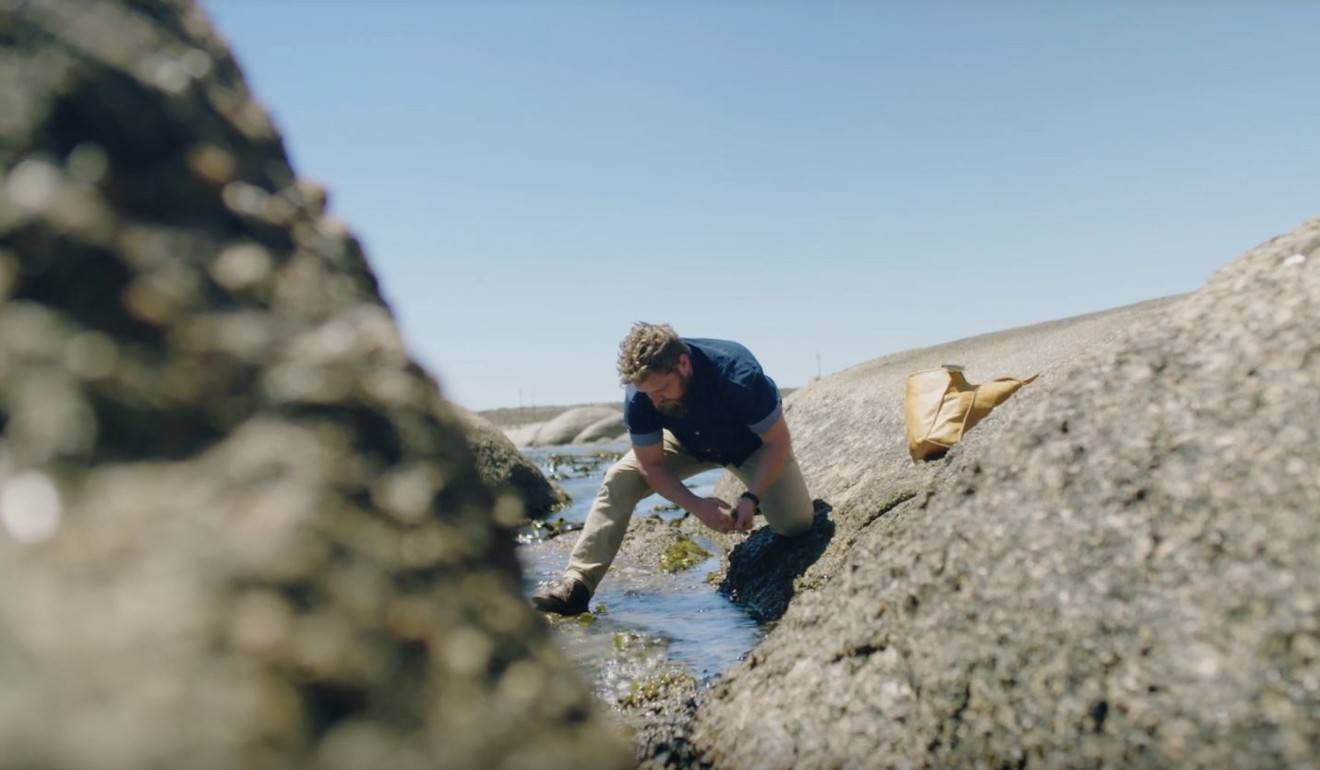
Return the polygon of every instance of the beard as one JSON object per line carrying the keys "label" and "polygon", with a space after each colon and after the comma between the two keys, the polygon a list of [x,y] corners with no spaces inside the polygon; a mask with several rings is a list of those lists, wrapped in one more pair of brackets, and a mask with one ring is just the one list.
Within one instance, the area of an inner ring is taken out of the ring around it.
{"label": "beard", "polygon": [[656,409],[666,416],[676,419],[682,419],[686,413],[686,408],[684,402],[680,399],[676,400],[668,400],[661,402]]}
{"label": "beard", "polygon": [[687,411],[685,401],[689,391],[688,386],[691,379],[691,375],[684,376],[681,372],[676,372],[682,385],[682,394],[676,399],[668,399],[663,401],[657,405],[657,410],[666,416],[675,419],[681,419],[685,416]]}

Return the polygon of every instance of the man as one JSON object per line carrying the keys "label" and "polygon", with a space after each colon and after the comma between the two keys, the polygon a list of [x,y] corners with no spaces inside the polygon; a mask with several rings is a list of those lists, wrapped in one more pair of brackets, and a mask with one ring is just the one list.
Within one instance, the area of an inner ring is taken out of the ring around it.
{"label": "man", "polygon": [[[813,506],[793,451],[777,387],[746,348],[734,341],[680,338],[670,326],[636,323],[620,345],[618,372],[626,389],[624,415],[633,448],[607,472],[560,582],[534,593],[531,600],[539,610],[567,615],[583,613],[619,549],[635,506],[654,491],[692,514],[715,532],[748,532],[757,512],[762,513],[771,529],[782,536],[799,536],[812,526]],[[698,497],[681,482],[687,477],[718,467],[727,467],[749,488],[733,506],[715,497]]]}

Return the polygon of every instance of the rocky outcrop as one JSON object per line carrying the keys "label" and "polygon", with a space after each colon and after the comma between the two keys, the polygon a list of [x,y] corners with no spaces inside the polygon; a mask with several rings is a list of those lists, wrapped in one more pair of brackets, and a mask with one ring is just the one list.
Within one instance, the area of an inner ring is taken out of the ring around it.
{"label": "rocky outcrop", "polygon": [[[906,449],[903,401],[907,374],[947,363],[963,364],[972,383],[1004,376],[1042,375],[976,426],[971,434],[998,432],[997,413],[1016,410],[1015,402],[1029,392],[1043,392],[1085,352],[1113,342],[1134,327],[1155,324],[1181,298],[1169,298],[893,354],[821,379],[785,398],[784,408],[796,452],[818,512],[829,511],[825,533],[818,527],[806,542],[793,546],[777,542],[770,532],[758,530],[744,540],[743,536],[714,536],[732,550],[722,588],[763,619],[778,619],[795,595],[821,588],[839,572],[861,533],[894,507],[930,493],[942,463],[912,463]],[[744,487],[728,473],[714,489],[723,500],[735,500]],[[788,557],[796,566],[787,570],[765,566]]]}
{"label": "rocky outcrop", "polygon": [[[704,697],[679,763],[731,768],[910,767],[1315,767],[1320,731],[1320,575],[1314,568],[1320,545],[1320,492],[1314,472],[1320,461],[1320,223],[1318,219],[1245,255],[1188,297],[1054,326],[890,357],[815,383],[790,401],[790,419],[811,487],[833,506],[834,541],[798,581],[773,634]],[[907,372],[946,362],[968,364],[970,380],[1042,371],[1042,377],[995,411],[940,463],[914,467],[903,452],[901,377]],[[726,581],[726,591],[755,593],[756,583],[746,578]],[[757,533],[731,555],[754,554]],[[1094,324],[1111,324],[1115,335],[1097,334]]]}
{"label": "rocky outcrop", "polygon": [[[586,406],[571,409],[557,416],[539,427],[533,436],[528,437],[526,445],[536,447],[569,445],[605,437],[601,430],[613,431],[609,426],[619,426],[613,437],[618,437],[627,431],[622,425],[622,414],[620,409],[612,407]],[[591,435],[590,439],[582,438],[587,435]]]}
{"label": "rocky outcrop", "polygon": [[66,768],[623,767],[631,760],[522,597],[510,529],[519,507],[497,505],[478,475],[460,423],[429,377],[408,357],[356,240],[320,214],[323,203],[313,185],[298,184],[266,114],[251,98],[234,61],[195,4],[181,0],[27,0],[2,14],[0,157],[0,580],[0,766]]}
{"label": "rocky outcrop", "polygon": [[577,444],[585,444],[600,441],[610,441],[619,439],[627,435],[627,427],[622,412],[616,412],[591,424],[576,435],[570,443]]}
{"label": "rocky outcrop", "polygon": [[[489,410],[481,414],[491,416],[491,422],[501,428],[516,447],[539,447],[577,445],[623,439],[628,431],[621,410],[618,406],[594,404],[568,407],[544,407],[525,410],[503,409]],[[543,419],[527,422],[522,418],[539,416]]]}
{"label": "rocky outcrop", "polygon": [[505,436],[517,447],[529,447],[544,423],[533,423],[504,429]]}
{"label": "rocky outcrop", "polygon": [[554,483],[546,478],[539,468],[520,452],[515,444],[504,432],[482,417],[460,408],[454,407],[464,424],[468,443],[474,453],[478,473],[485,485],[498,492],[511,491],[522,504],[526,516],[533,519],[542,519],[568,502],[568,495]]}

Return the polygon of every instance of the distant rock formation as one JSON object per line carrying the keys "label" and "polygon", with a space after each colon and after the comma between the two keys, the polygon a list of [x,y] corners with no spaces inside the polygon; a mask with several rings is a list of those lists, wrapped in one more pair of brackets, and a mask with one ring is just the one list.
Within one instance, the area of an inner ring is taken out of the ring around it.
{"label": "distant rock formation", "polygon": [[195,3],[178,0],[26,0],[0,14],[0,93],[0,484],[0,768],[622,768],[632,759],[523,598],[511,530],[521,506],[498,505],[480,479],[461,424],[432,381],[406,354],[359,245],[342,227],[322,217],[322,193],[296,180],[266,112],[252,99],[232,58]]}
{"label": "distant rock formation", "polygon": [[622,412],[616,412],[588,425],[572,439],[572,444],[586,444],[601,441],[617,440],[627,435],[627,428]]}
{"label": "distant rock formation", "polygon": [[[816,382],[788,401],[787,412],[812,492],[832,505],[833,538],[808,561],[761,531],[731,553],[723,589],[782,616],[765,642],[708,693],[694,720],[673,735],[641,741],[682,755],[650,756],[646,766],[707,764],[721,768],[926,767],[1316,767],[1320,736],[1320,484],[1320,219],[1237,259],[1194,295],[888,357]],[[981,424],[941,462],[914,466],[904,452],[901,403],[903,374],[940,363],[965,363],[976,377],[1043,374]]]}
{"label": "distant rock formation", "polygon": [[621,438],[627,432],[621,410],[615,407],[585,406],[570,409],[531,430],[511,435],[511,440],[522,446],[539,447],[588,443],[604,439]]}
{"label": "distant rock formation", "polygon": [[517,447],[529,447],[540,429],[545,423],[539,422],[504,429],[505,436]]}

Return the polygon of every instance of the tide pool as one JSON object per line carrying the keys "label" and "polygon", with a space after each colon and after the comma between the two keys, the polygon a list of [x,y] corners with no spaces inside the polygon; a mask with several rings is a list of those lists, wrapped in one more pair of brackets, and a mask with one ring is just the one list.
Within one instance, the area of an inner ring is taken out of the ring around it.
{"label": "tide pool", "polygon": [[[706,576],[720,567],[721,547],[699,535],[694,539],[713,556],[691,569],[672,574],[661,572],[657,565],[631,564],[620,558],[592,598],[591,608],[604,607],[590,622],[552,617],[552,628],[560,646],[592,682],[598,695],[611,704],[628,695],[636,683],[670,672],[691,674],[703,686],[732,666],[760,641],[765,632],[747,613],[718,593]],[[580,528],[606,471],[627,446],[625,442],[584,446],[526,449],[523,453],[574,498],[569,506],[549,518],[553,522],[561,518],[565,529]],[[529,530],[520,538],[519,557],[524,570],[523,587],[526,595],[561,575],[578,532],[570,531],[543,541],[543,530]],[[640,502],[633,517],[657,515],[667,522],[685,515],[656,494]],[[718,468],[687,479],[687,484],[697,495],[710,495],[724,471]]]}

